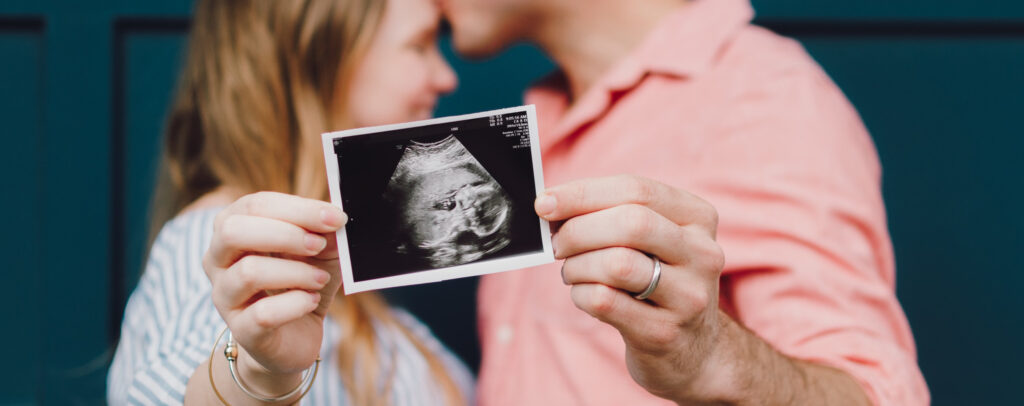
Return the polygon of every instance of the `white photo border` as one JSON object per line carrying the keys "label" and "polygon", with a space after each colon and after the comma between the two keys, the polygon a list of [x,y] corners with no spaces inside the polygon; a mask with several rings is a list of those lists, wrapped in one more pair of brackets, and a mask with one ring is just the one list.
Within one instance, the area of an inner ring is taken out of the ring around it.
{"label": "white photo border", "polygon": [[[395,287],[422,284],[526,268],[555,262],[551,240],[550,227],[547,221],[539,217],[542,251],[480,261],[465,264],[361,281],[354,281],[347,232],[344,227],[336,232],[343,287],[345,295],[367,291]],[[395,124],[338,131],[322,134],[322,141],[332,204],[344,210],[341,197],[340,184],[340,173],[336,154],[334,150],[334,140],[339,138],[425,126],[513,113],[527,112],[530,146],[533,168],[534,182],[537,197],[544,192],[544,186],[536,112],[534,104],[475,113]]]}

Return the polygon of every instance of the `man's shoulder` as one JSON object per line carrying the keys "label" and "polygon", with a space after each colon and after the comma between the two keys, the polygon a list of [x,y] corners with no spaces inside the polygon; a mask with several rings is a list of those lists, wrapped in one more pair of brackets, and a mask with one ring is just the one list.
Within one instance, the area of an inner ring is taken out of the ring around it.
{"label": "man's shoulder", "polygon": [[822,71],[820,67],[799,41],[776,33],[766,28],[751,24],[736,32],[735,37],[720,51],[716,66],[721,70],[741,74],[750,79],[765,79],[769,77],[798,73],[816,75]]}
{"label": "man's shoulder", "polygon": [[[719,91],[719,100],[734,110],[742,105],[761,111],[787,112],[798,116],[802,114],[829,115],[833,117],[854,118],[856,114],[846,97],[821,65],[813,58],[799,41],[778,34],[768,29],[754,25],[747,25],[721,50],[712,69],[708,73],[707,81]],[[803,111],[796,107],[803,106]]]}

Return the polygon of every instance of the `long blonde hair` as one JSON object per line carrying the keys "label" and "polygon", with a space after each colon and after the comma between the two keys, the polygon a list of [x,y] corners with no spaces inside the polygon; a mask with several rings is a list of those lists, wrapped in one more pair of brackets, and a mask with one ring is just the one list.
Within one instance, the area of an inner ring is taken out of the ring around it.
{"label": "long blonde hair", "polygon": [[[346,93],[354,65],[365,50],[384,13],[384,0],[198,0],[184,68],[166,126],[163,157],[151,224],[156,229],[196,199],[222,186],[243,193],[270,190],[326,200],[327,184],[318,134],[351,126],[337,95]],[[343,335],[337,348],[342,378],[354,405],[388,404],[391,399],[391,374],[380,361],[375,343],[375,326],[396,329],[408,337],[425,357],[433,375],[451,405],[466,403],[438,356],[393,316],[387,305],[374,293],[335,298],[329,313],[340,325]]]}

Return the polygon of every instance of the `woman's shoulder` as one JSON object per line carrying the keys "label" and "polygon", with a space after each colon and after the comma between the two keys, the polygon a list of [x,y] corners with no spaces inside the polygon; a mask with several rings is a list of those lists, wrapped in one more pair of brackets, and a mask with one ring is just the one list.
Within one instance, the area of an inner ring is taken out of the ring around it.
{"label": "woman's shoulder", "polygon": [[220,206],[212,206],[185,210],[164,224],[153,243],[153,249],[176,247],[191,241],[208,239],[213,230],[213,223],[217,213],[224,208]]}
{"label": "woman's shoulder", "polygon": [[[154,294],[164,295],[173,293],[164,290],[171,288],[170,280],[176,283],[186,283],[190,286],[200,288],[209,284],[202,269],[202,258],[212,238],[214,218],[221,208],[211,207],[203,209],[185,211],[165,223],[157,234],[148,252],[145,268],[139,282],[139,288],[152,290]],[[178,289],[176,294],[185,294],[186,290]]]}
{"label": "woman's shoulder", "polygon": [[208,240],[212,233],[214,220],[217,214],[233,201],[233,191],[223,188],[218,189],[204,195],[187,206],[173,218],[164,224],[154,240],[153,247],[174,247],[182,245],[185,241]]}

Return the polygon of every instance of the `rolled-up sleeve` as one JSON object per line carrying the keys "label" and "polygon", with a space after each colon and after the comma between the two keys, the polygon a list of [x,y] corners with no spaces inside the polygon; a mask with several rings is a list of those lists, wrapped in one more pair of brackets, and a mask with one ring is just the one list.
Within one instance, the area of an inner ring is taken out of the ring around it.
{"label": "rolled-up sleeve", "polygon": [[722,306],[747,327],[786,355],[840,368],[858,381],[877,405],[928,405],[928,390],[918,366],[911,330],[895,295],[894,261],[880,189],[881,172],[874,146],[854,109],[831,81],[810,62],[750,80],[733,102],[737,107],[721,133],[726,134],[713,142],[700,154],[715,160],[697,164],[694,189],[718,208],[721,220],[718,239],[725,251],[727,264],[722,281]]}

